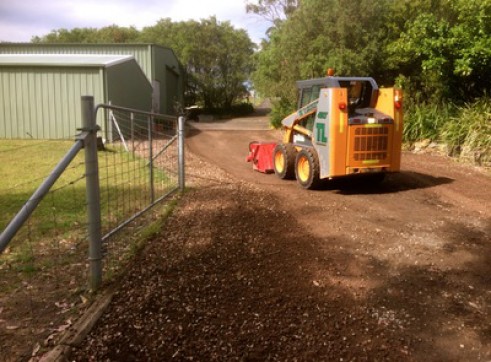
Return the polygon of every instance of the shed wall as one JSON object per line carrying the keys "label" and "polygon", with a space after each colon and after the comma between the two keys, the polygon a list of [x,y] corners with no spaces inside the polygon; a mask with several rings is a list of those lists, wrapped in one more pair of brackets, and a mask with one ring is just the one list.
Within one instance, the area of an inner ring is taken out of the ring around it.
{"label": "shed wall", "polygon": [[165,92],[161,92],[161,100],[160,111],[167,114],[175,114],[175,108],[176,102],[183,104],[183,95],[182,76],[180,70],[180,65],[172,50],[166,48],[154,47],[154,69],[155,79],[159,81],[161,89],[165,89]]}
{"label": "shed wall", "polygon": [[[128,108],[150,112],[152,109],[152,86],[136,62],[133,60],[106,68],[107,101],[113,105]],[[119,128],[125,137],[130,137],[131,133],[131,128],[130,119],[120,118],[117,120]],[[109,132],[104,132],[104,138],[112,141],[117,136],[113,133],[116,132],[110,119],[107,119],[107,126],[103,127]],[[148,122],[142,122],[138,117],[135,121],[138,128],[141,129],[148,126]]]}
{"label": "shed wall", "polygon": [[7,44],[0,44],[0,53],[35,54],[110,54],[133,55],[147,77],[151,83],[155,81],[159,83],[159,89],[156,94],[159,95],[158,113],[174,114],[174,101],[183,104],[184,84],[181,70],[181,66],[173,51],[170,49],[150,44],[43,44],[17,43]]}
{"label": "shed wall", "polygon": [[64,68],[42,67],[1,67],[0,72],[0,82],[2,89],[0,100],[0,138],[15,139],[33,138],[38,139],[72,139],[81,125],[81,95],[93,95],[96,103],[104,102],[104,85],[103,70],[98,68]]}
{"label": "shed wall", "polygon": [[106,68],[106,76],[107,100],[113,105],[142,110],[147,111],[151,111],[152,101],[152,86],[136,62],[133,60],[126,62],[117,64],[110,67]]}

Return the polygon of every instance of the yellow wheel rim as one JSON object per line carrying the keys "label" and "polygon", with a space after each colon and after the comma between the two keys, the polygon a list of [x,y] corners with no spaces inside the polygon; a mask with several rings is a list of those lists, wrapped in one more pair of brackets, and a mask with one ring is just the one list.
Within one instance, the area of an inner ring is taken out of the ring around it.
{"label": "yellow wheel rim", "polygon": [[305,157],[300,157],[297,164],[297,174],[300,181],[304,182],[308,181],[310,174],[310,165],[308,159]]}
{"label": "yellow wheel rim", "polygon": [[274,160],[275,164],[275,168],[277,171],[277,172],[281,173],[284,171],[285,167],[285,159],[282,153],[281,152],[277,152],[275,155]]}

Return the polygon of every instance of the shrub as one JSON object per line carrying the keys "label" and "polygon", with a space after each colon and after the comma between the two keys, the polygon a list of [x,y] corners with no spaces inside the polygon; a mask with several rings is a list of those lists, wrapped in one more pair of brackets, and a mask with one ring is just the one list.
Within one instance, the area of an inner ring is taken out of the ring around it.
{"label": "shrub", "polygon": [[243,102],[244,103],[235,104],[231,106],[230,113],[234,116],[245,116],[250,114],[254,112],[254,108],[252,104]]}

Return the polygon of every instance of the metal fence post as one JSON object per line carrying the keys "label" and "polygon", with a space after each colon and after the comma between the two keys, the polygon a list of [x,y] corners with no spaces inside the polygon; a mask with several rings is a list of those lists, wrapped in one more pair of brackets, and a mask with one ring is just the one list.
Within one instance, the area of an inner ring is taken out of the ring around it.
{"label": "metal fence post", "polygon": [[151,117],[148,117],[148,131],[149,153],[149,172],[150,192],[151,202],[153,203],[155,200],[154,178],[153,161],[153,116],[149,116]]}
{"label": "metal fence post", "polygon": [[135,146],[134,123],[134,114],[132,111],[130,114],[130,130],[131,134],[132,150],[131,150],[134,156],[135,153]]}
{"label": "metal fence post", "polygon": [[91,96],[81,96],[82,108],[82,130],[89,133],[85,140],[85,162],[86,184],[87,215],[88,219],[89,255],[89,286],[91,290],[97,290],[101,284],[102,280],[102,246],[101,225],[100,194],[98,168],[97,141],[97,132],[96,115],[94,109],[94,98]]}
{"label": "metal fence post", "polygon": [[185,119],[182,115],[178,119],[178,168],[179,188],[182,193],[185,188],[185,171],[184,150],[185,128]]}

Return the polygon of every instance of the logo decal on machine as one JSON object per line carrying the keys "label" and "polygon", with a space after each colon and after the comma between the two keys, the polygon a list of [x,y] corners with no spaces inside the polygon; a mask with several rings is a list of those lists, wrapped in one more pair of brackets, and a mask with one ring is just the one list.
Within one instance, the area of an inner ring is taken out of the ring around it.
{"label": "logo decal on machine", "polygon": [[327,144],[326,129],[326,124],[324,123],[319,123],[316,123],[316,143],[321,145],[325,145]]}

